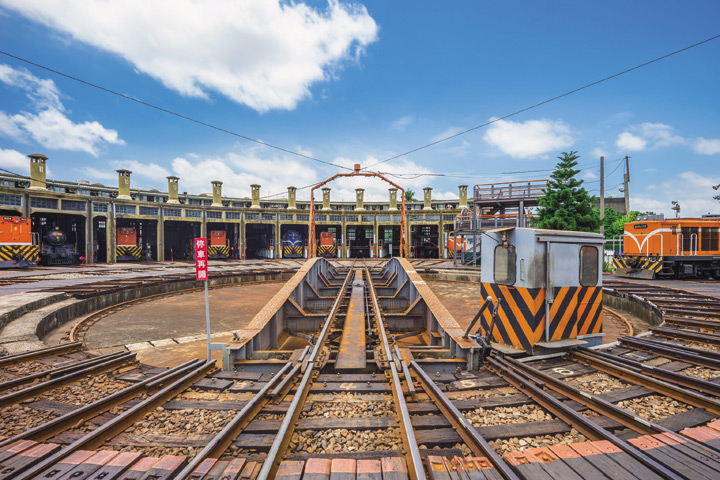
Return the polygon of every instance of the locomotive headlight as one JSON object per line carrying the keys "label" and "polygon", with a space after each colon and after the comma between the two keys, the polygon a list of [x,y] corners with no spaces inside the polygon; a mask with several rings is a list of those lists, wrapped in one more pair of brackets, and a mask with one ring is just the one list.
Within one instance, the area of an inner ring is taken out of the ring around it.
{"label": "locomotive headlight", "polygon": [[509,245],[507,232],[503,232],[502,235],[501,240],[502,238],[502,246],[506,249]]}

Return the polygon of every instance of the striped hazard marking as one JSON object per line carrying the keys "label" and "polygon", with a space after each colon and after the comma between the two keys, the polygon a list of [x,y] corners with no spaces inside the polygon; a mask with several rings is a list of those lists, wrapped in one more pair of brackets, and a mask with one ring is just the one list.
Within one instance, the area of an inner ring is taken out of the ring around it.
{"label": "striped hazard marking", "polygon": [[296,255],[300,257],[303,255],[303,247],[299,245],[291,246],[287,245],[283,246],[283,254],[286,258],[292,255]]}
{"label": "striped hazard marking", "polygon": [[119,257],[123,256],[132,257],[140,260],[141,254],[141,248],[138,246],[116,246],[116,255]]}
{"label": "striped hazard marking", "polygon": [[[533,345],[543,339],[545,325],[544,321],[545,315],[544,303],[545,297],[545,288],[529,288],[509,286],[492,283],[481,283],[481,297],[485,299],[488,295],[495,299],[501,299],[498,311],[498,317],[493,328],[492,337],[495,342],[501,343],[525,350],[531,350]],[[492,312],[490,308],[485,310],[481,319],[481,330],[484,336],[489,329],[492,317]]]}
{"label": "striped hazard marking", "polygon": [[563,287],[555,288],[555,299],[550,308],[550,329],[551,341],[573,339],[580,335],[600,333],[602,325],[602,288],[597,286],[591,287]]}
{"label": "striped hazard marking", "polygon": [[230,246],[209,246],[208,249],[208,253],[207,251],[209,257],[220,256],[229,257],[230,250]]}
{"label": "striped hazard marking", "polygon": [[29,261],[38,262],[39,248],[37,245],[0,245],[0,261],[15,261],[25,259]]}

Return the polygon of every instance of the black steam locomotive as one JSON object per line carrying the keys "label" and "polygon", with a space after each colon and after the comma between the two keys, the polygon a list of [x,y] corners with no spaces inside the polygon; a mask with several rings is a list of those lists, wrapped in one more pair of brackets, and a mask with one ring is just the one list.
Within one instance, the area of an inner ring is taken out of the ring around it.
{"label": "black steam locomotive", "polygon": [[79,263],[80,256],[76,248],[73,244],[68,243],[66,233],[56,227],[55,229],[47,232],[44,236],[41,244],[40,257],[40,263],[43,265],[70,265]]}

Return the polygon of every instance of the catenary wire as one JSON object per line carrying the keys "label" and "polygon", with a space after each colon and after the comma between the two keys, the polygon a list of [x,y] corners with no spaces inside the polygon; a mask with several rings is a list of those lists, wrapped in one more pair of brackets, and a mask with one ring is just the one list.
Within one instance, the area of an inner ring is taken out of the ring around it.
{"label": "catenary wire", "polygon": [[583,90],[631,72],[691,49],[716,39],[720,38],[720,35],[716,35],[696,43],[625,70],[556,96],[530,106],[491,120],[482,124],[421,146],[381,161],[364,168],[365,170],[373,167],[408,155],[460,136],[490,125],[500,121],[520,114]]}
{"label": "catenary wire", "polygon": [[352,171],[352,169],[348,167],[323,160],[256,139],[226,129],[188,116],[144,101],[79,78],[42,65],[4,51],[0,51],[0,53],[14,59],[72,80],[100,90],[157,110],[162,112],[233,136],[303,158],[331,166]]}

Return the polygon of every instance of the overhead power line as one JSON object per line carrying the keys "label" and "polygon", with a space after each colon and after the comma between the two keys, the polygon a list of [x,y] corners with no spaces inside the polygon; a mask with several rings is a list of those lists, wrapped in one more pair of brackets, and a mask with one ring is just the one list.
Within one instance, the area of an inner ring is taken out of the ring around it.
{"label": "overhead power line", "polygon": [[275,145],[220,127],[156,105],[113,90],[79,78],[31,61],[4,51],[0,51],[0,53],[14,59],[83,84],[120,97],[162,112],[233,136],[293,155],[324,164],[351,171],[353,170],[348,167],[323,160],[298,152]]}
{"label": "overhead power line", "polygon": [[494,119],[479,125],[421,146],[400,154],[391,157],[364,168],[366,170],[373,167],[408,155],[471,132],[525,112],[570,95],[599,84],[631,72],[691,49],[716,39],[720,38],[720,35],[716,35],[696,43],[633,67],[585,85],[527,107]]}

